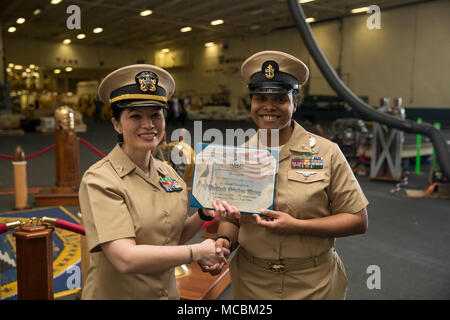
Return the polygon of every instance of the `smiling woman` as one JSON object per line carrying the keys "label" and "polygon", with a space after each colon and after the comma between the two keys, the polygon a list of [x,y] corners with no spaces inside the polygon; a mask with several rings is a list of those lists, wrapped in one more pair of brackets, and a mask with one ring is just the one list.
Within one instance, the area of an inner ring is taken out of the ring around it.
{"label": "smiling woman", "polygon": [[[260,130],[247,142],[249,146],[279,148],[279,160],[274,198],[274,210],[262,210],[259,215],[240,214],[239,209],[219,199],[214,204],[217,216],[228,211],[229,218],[222,221],[218,229],[218,247],[235,248],[239,240],[239,246],[230,266],[233,299],[289,299],[344,299],[346,295],[347,281],[342,262],[334,247],[335,237],[364,233],[367,227],[367,201],[344,156],[336,144],[308,132],[291,118],[297,107],[297,95],[309,77],[309,70],[303,62],[288,54],[277,51],[263,51],[253,55],[243,63],[241,73],[250,90],[252,119]],[[206,270],[214,274],[221,270],[217,266]],[[271,141],[274,131],[278,133],[279,141]]]}
{"label": "smiling woman", "polygon": [[165,128],[165,121],[162,108],[158,107],[136,107],[132,108],[122,109],[121,115],[111,120],[117,133],[122,137],[123,141],[122,148],[129,156],[144,172],[148,173],[147,163],[148,151],[154,151],[164,136]]}
{"label": "smiling woman", "polygon": [[104,79],[99,88],[99,97],[106,104],[111,106],[113,114],[112,122],[115,130],[119,135],[119,142],[107,156],[89,168],[84,174],[79,191],[80,206],[83,216],[88,248],[91,253],[90,265],[82,294],[83,299],[179,299],[174,272],[175,266],[197,261],[207,265],[226,262],[224,252],[229,254],[228,250],[216,250],[213,240],[209,239],[198,244],[182,245],[196,234],[203,224],[202,216],[197,213],[187,217],[187,194],[186,185],[172,167],[152,157],[152,152],[163,138],[165,130],[165,121],[163,111],[174,90],[175,84],[173,78],[167,71],[152,65],[132,65],[114,71]]}
{"label": "smiling woman", "polygon": [[[291,133],[291,129],[290,127],[292,116],[297,107],[297,103],[294,100],[292,92],[285,94],[263,94],[259,93],[252,95],[251,104],[251,111],[252,119],[259,129],[272,130],[278,130],[279,134],[279,145],[286,143]],[[269,135],[267,139],[271,139]]]}

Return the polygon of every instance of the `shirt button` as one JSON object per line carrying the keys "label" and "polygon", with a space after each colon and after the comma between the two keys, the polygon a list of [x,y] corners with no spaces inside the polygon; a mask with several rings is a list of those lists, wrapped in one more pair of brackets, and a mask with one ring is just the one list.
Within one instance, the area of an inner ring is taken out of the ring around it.
{"label": "shirt button", "polygon": [[162,289],[160,294],[162,295],[160,296],[168,296],[168,290],[164,289]]}

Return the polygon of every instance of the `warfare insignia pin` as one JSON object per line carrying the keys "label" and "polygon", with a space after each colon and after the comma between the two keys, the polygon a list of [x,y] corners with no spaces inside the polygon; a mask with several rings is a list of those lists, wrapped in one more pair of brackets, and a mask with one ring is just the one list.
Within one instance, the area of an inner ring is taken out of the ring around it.
{"label": "warfare insignia pin", "polygon": [[138,84],[141,91],[145,92],[149,91],[152,92],[156,91],[156,86],[158,82],[158,76],[154,73],[150,71],[143,71],[139,73],[135,77],[137,85]]}
{"label": "warfare insignia pin", "polygon": [[318,173],[315,171],[297,171],[295,172],[304,175],[302,176],[309,177],[311,175]]}

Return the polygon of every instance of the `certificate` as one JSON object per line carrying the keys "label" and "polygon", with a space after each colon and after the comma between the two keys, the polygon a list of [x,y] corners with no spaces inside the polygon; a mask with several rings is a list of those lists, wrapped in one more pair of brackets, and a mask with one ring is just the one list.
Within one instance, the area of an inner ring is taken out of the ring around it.
{"label": "certificate", "polygon": [[217,199],[225,201],[234,206],[242,213],[260,213],[260,209],[273,209],[276,176],[278,165],[278,150],[273,149],[226,146],[222,145],[198,143],[196,147],[196,153],[190,206],[194,207],[211,209],[213,201]]}

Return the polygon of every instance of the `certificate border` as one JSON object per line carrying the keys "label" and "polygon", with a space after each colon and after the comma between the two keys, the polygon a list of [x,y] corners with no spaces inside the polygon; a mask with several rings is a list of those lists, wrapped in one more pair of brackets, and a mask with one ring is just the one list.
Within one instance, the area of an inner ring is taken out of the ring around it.
{"label": "certificate border", "polygon": [[[219,146],[231,148],[251,149],[256,150],[260,150],[261,148],[248,147],[244,146],[237,146],[217,144],[206,143],[198,142],[195,147],[195,155],[193,176],[195,178],[196,166],[197,168],[196,161],[197,157],[199,153],[209,146]],[[275,176],[274,183],[274,192],[272,200],[272,204],[266,209],[273,210],[274,206],[276,185],[278,171],[279,165],[279,151],[271,148],[263,148],[268,151],[277,159],[276,164]],[[213,210],[213,208],[207,207],[203,207],[196,198],[193,194],[194,187],[193,183],[194,179],[193,177],[192,184],[192,187],[190,199],[189,206],[195,208],[202,208],[206,209]],[[257,214],[262,215],[261,213],[249,212],[241,212],[239,213],[252,214]]]}

